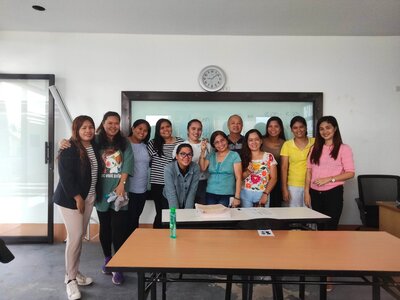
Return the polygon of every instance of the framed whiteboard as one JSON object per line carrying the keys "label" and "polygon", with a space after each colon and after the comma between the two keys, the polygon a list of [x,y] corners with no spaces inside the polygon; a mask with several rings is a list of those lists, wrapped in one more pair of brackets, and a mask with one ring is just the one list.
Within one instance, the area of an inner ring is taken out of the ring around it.
{"label": "framed whiteboard", "polygon": [[303,116],[307,121],[309,136],[313,136],[315,124],[322,115],[323,101],[323,93],[260,93],[220,92],[213,93],[203,92],[146,92],[124,91],[122,95],[122,130],[124,134],[128,133],[130,127],[135,120],[140,118],[148,120],[152,128],[152,136],[154,136],[154,129],[156,121],[161,118],[168,118],[173,123],[173,135],[186,139],[188,121],[197,118],[203,123],[203,137],[209,138],[212,132],[216,130],[222,130],[228,133],[227,120],[230,115],[237,114],[241,116],[244,124],[242,134],[253,128],[257,128],[261,133],[265,135],[265,125],[269,117],[278,116],[283,120],[287,140],[291,137],[289,123],[292,118],[297,115]]}

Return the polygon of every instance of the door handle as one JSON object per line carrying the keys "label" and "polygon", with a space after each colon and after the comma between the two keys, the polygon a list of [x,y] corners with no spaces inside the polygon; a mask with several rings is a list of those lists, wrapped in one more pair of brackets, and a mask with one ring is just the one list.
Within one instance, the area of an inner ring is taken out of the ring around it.
{"label": "door handle", "polygon": [[45,144],[45,164],[48,164],[50,161],[50,143],[46,141]]}

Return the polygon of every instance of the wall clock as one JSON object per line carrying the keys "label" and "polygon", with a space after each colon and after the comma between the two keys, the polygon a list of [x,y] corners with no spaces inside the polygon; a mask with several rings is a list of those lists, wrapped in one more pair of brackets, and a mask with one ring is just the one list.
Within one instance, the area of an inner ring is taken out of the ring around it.
{"label": "wall clock", "polygon": [[199,75],[199,83],[202,88],[207,91],[214,92],[219,90],[223,88],[226,82],[226,77],[224,72],[220,67],[213,65],[209,65],[202,69]]}

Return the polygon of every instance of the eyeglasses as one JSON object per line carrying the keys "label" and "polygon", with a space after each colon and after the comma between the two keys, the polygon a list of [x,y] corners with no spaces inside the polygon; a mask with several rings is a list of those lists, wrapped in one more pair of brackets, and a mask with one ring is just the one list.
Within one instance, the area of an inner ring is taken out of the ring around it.
{"label": "eyeglasses", "polygon": [[191,153],[180,152],[179,155],[181,158],[187,158],[185,157],[192,158],[193,156],[193,154]]}

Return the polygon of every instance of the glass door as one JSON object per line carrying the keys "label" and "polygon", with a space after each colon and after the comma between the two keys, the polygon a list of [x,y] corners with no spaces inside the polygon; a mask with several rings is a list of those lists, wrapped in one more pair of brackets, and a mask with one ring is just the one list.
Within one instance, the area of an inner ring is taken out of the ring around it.
{"label": "glass door", "polygon": [[54,101],[49,92],[48,86],[54,85],[54,75],[4,74],[0,74],[0,164],[2,168],[0,175],[0,237],[8,242],[53,242],[53,206],[52,202],[53,186],[53,151],[54,121]]}

